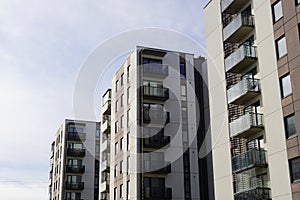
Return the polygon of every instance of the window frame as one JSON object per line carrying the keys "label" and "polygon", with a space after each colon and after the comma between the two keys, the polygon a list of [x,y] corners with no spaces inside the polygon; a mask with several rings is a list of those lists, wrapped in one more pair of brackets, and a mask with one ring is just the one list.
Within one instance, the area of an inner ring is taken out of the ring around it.
{"label": "window frame", "polygon": [[[277,60],[279,60],[284,57],[288,54],[287,47],[286,39],[285,35],[282,35],[282,36],[275,40],[276,54]],[[279,43],[283,38],[285,42],[285,53],[281,55],[280,54],[279,47]]]}
{"label": "window frame", "polygon": [[[295,114],[290,114],[292,115],[289,115],[285,117],[284,118],[284,122],[285,134],[287,139],[295,137],[297,134],[297,130],[296,123]],[[294,123],[295,121],[294,126],[295,124],[294,130],[295,128],[295,133],[288,133],[289,128],[288,127],[288,119],[292,119],[290,118],[294,118]]]}
{"label": "window frame", "polygon": [[[294,177],[295,172],[294,172],[293,168],[293,164],[292,162],[296,160],[299,160],[298,162],[300,162],[300,157],[299,156],[294,158],[293,158],[289,160],[289,164],[290,176],[291,183],[296,183],[300,182],[300,176],[297,178]],[[295,169],[297,169],[297,167],[294,168]],[[299,172],[298,173],[300,174]]]}
{"label": "window frame", "polygon": [[[280,77],[279,81],[280,79],[280,88],[281,98],[283,99],[293,94],[291,81],[291,77],[289,73],[285,75],[281,77]],[[283,83],[283,79],[287,78],[288,77],[289,77],[289,81],[290,93],[284,94],[285,93],[284,90]]]}
{"label": "window frame", "polygon": [[[274,24],[279,21],[279,20],[283,18],[283,15],[282,2],[283,1],[279,0],[275,2],[272,4],[272,18],[273,24]],[[277,18],[275,14],[276,14],[275,10],[275,6],[279,4],[278,3],[282,4],[280,5],[281,11],[281,15],[278,19],[278,16]]]}

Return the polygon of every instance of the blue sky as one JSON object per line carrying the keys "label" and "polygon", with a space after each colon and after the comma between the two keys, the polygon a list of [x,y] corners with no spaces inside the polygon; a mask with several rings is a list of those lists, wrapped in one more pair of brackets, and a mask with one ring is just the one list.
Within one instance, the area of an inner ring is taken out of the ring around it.
{"label": "blue sky", "polygon": [[[24,199],[39,200],[47,198],[50,145],[56,131],[64,118],[73,118],[72,99],[75,81],[82,64],[92,50],[98,45],[110,38],[123,32],[142,28],[155,27],[177,31],[190,37],[203,46],[205,45],[205,37],[203,13],[203,8],[208,0],[185,1],[181,0],[165,0],[161,1],[139,0],[65,0],[61,1],[55,0],[48,1],[42,0],[0,0],[0,105],[1,137],[0,144],[1,148],[0,155],[0,189],[1,199],[10,200]],[[95,92],[95,112],[99,117],[99,100],[102,92],[110,82],[105,80]],[[107,73],[109,77],[124,58],[124,56],[112,65],[111,70]]]}

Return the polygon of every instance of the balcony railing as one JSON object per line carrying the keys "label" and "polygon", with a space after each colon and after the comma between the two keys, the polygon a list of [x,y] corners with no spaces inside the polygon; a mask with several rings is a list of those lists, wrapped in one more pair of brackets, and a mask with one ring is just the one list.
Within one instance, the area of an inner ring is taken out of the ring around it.
{"label": "balcony railing", "polygon": [[228,56],[225,60],[225,64],[226,72],[239,73],[252,64],[256,62],[257,58],[256,53],[256,47],[247,45],[241,45],[238,49]]}
{"label": "balcony railing", "polygon": [[85,149],[80,149],[68,148],[67,151],[67,156],[80,157],[84,157],[85,155]]}
{"label": "balcony railing", "polygon": [[246,113],[246,114],[235,120],[230,123],[230,133],[231,137],[244,137],[250,134],[252,134],[261,131],[263,128],[263,116],[262,114],[254,113]]}
{"label": "balcony railing", "polygon": [[255,167],[267,167],[266,156],[266,151],[264,150],[252,149],[240,155],[236,156],[232,158],[232,162],[233,172],[236,173],[245,170]]}
{"label": "balcony railing", "polygon": [[100,170],[101,172],[107,170],[109,170],[108,164],[107,160],[103,162],[102,162],[100,166]]}
{"label": "balcony railing", "polygon": [[271,199],[270,192],[271,191],[270,188],[261,187],[258,188],[252,189],[250,190],[237,193],[234,196],[234,200],[269,200]]}
{"label": "balcony railing", "polygon": [[102,182],[100,186],[100,192],[103,192],[108,190],[109,189],[109,185],[107,181],[103,182]]}
{"label": "balcony railing", "polygon": [[242,38],[249,34],[254,28],[254,16],[247,14],[240,13],[237,17],[232,20],[223,30],[223,33],[224,41],[229,42],[235,43],[239,42]]}
{"label": "balcony railing", "polygon": [[100,145],[101,147],[101,152],[106,151],[104,150],[108,150],[107,149],[110,145],[110,143],[106,140]]}
{"label": "balcony railing", "polygon": [[66,185],[66,189],[71,190],[83,190],[84,188],[84,183],[82,182],[68,182],[67,180]]}
{"label": "balcony railing", "polygon": [[171,163],[169,162],[164,161],[150,160],[144,160],[144,173],[157,174],[169,174],[171,171]]}
{"label": "balcony railing", "polygon": [[170,122],[170,113],[168,112],[163,111],[163,109],[157,108],[150,108],[150,109],[146,107],[146,109],[144,106],[143,115],[143,120],[144,124],[157,124],[164,125]]}
{"label": "balcony railing", "polygon": [[144,75],[148,75],[158,77],[167,77],[169,73],[168,66],[169,65],[165,65],[157,63],[150,63],[148,64],[144,64],[143,67],[143,71]]}
{"label": "balcony railing", "polygon": [[249,0],[222,0],[221,2],[222,8],[222,12],[230,14],[234,14],[238,12],[241,8],[249,2]]}
{"label": "balcony railing", "polygon": [[171,200],[172,198],[172,190],[171,188],[159,187],[144,187],[144,199],[151,200]]}
{"label": "balcony railing", "polygon": [[85,166],[81,165],[66,165],[66,172],[69,173],[84,173],[85,171]]}
{"label": "balcony railing", "polygon": [[86,133],[72,132],[68,132],[68,140],[80,141],[81,139],[81,141],[86,140]]}
{"label": "balcony railing", "polygon": [[228,103],[233,104],[241,105],[248,101],[249,100],[255,97],[260,93],[260,89],[259,80],[250,78],[243,78],[241,81],[232,87],[227,91],[228,101]]}
{"label": "balcony railing", "polygon": [[169,90],[168,88],[158,87],[147,86],[143,86],[143,95],[144,99],[156,100],[167,101],[165,100],[169,99]]}
{"label": "balcony railing", "polygon": [[111,109],[111,102],[109,99],[102,107],[102,114],[105,115],[110,113]]}
{"label": "balcony railing", "polygon": [[153,148],[161,148],[165,146],[170,143],[170,136],[166,136],[162,134],[159,134],[155,135],[151,137],[147,138],[143,138],[143,141],[144,147]]}
{"label": "balcony railing", "polygon": [[102,125],[101,127],[102,133],[109,133],[110,131],[110,129],[111,125],[110,120],[106,120]]}

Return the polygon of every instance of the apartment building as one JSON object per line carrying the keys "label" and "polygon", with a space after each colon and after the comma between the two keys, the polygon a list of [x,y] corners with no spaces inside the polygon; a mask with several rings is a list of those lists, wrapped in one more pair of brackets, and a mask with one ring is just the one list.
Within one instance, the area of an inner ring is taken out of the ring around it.
{"label": "apartment building", "polygon": [[211,125],[213,167],[215,196],[215,200],[278,199],[284,200],[293,199],[300,199],[300,168],[299,145],[300,122],[299,107],[300,91],[299,87],[300,77],[299,59],[300,54],[299,33],[300,11],[299,0],[211,0],[205,7],[208,73]]}
{"label": "apartment building", "polygon": [[55,139],[51,145],[51,159],[50,157],[51,165],[50,173],[49,196],[49,200],[79,200],[84,199],[93,200],[98,200],[99,192],[99,166],[100,138],[100,123],[96,122],[66,119],[57,131]]}
{"label": "apartment building", "polygon": [[144,199],[213,199],[213,186],[211,164],[211,155],[200,159],[198,154],[199,148],[204,140],[208,123],[204,118],[205,114],[204,109],[206,104],[203,98],[204,92],[203,88],[202,70],[205,59],[201,57],[196,59],[192,54],[142,47],[136,47],[114,76],[112,82],[112,89],[103,94],[102,107],[100,170],[100,199],[129,199],[133,200]]}

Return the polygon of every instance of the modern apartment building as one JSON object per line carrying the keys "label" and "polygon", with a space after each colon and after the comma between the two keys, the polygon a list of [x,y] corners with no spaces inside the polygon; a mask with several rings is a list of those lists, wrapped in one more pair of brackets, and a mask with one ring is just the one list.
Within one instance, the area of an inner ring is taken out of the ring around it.
{"label": "modern apartment building", "polygon": [[51,166],[50,175],[49,196],[49,200],[79,200],[84,199],[93,200],[98,200],[99,190],[99,166],[100,138],[100,123],[96,122],[73,120],[66,119],[57,131],[55,139],[51,145]]}
{"label": "modern apartment building", "polygon": [[192,54],[142,47],[136,47],[114,76],[112,82],[112,89],[107,91],[103,96],[102,105],[101,143],[100,166],[100,199],[129,199],[133,200],[146,199],[158,200],[167,199],[213,199],[213,186],[211,166],[211,155],[200,159],[198,154],[199,148],[204,140],[208,123],[204,118],[205,114],[204,109],[205,105],[204,94],[202,74],[202,67],[205,60],[201,57],[196,59]]}
{"label": "modern apartment building", "polygon": [[206,36],[210,106],[213,163],[215,200],[232,199],[240,200],[269,199],[279,200],[300,199],[300,159],[299,155],[300,111],[300,69],[299,64],[300,54],[299,33],[300,11],[299,0],[211,0],[205,8],[206,28]]}

